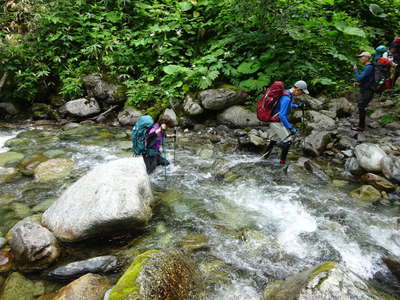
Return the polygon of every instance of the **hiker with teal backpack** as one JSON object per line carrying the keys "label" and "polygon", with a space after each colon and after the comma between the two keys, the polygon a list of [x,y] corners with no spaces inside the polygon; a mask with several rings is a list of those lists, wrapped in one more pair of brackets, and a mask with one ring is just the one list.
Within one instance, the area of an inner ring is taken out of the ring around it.
{"label": "hiker with teal backpack", "polygon": [[263,97],[259,102],[257,110],[257,116],[260,121],[267,122],[271,122],[270,127],[273,135],[270,138],[270,142],[263,157],[267,159],[272,152],[274,146],[278,146],[282,149],[280,159],[280,164],[285,164],[289,149],[292,143],[293,136],[298,134],[297,130],[291,125],[288,119],[292,108],[304,108],[305,104],[293,104],[293,97],[302,95],[304,93],[309,94],[306,82],[304,81],[297,81],[291,89],[284,89],[284,83],[280,81],[275,81],[268,89]]}
{"label": "hiker with teal backpack", "polygon": [[134,155],[142,155],[146,166],[147,173],[150,174],[160,165],[165,166],[169,165],[169,163],[165,156],[162,156],[160,151],[161,145],[165,150],[165,145],[166,131],[174,126],[173,120],[168,115],[161,115],[155,124],[151,116],[143,116],[138,119],[132,131],[132,139],[133,145],[132,150]]}

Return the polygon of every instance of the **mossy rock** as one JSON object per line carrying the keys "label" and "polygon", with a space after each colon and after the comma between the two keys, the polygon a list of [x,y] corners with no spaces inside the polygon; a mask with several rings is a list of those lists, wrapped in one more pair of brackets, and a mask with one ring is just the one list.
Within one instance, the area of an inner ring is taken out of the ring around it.
{"label": "mossy rock", "polygon": [[18,162],[24,158],[24,155],[20,153],[16,152],[9,151],[9,152],[0,153],[0,167],[4,167],[13,166],[17,164]]}
{"label": "mossy rock", "polygon": [[22,174],[29,176],[33,175],[34,173],[35,168],[41,163],[46,161],[50,159],[41,153],[36,153],[34,154],[26,157],[21,161],[17,165]]}
{"label": "mossy rock", "polygon": [[20,148],[25,148],[25,147],[30,145],[35,142],[31,139],[25,138],[14,138],[7,140],[4,145],[9,148],[17,150]]}
{"label": "mossy rock", "polygon": [[330,299],[375,300],[393,300],[397,298],[377,290],[371,286],[364,280],[341,264],[334,262],[325,262],[313,268],[289,277],[283,281],[277,281],[268,284],[260,300],[301,300]]}
{"label": "mossy rock", "polygon": [[215,260],[210,262],[209,262],[203,266],[202,265],[202,270],[206,279],[209,284],[214,285],[222,285],[226,284],[231,281],[234,277],[233,274],[234,274],[234,270],[223,261],[221,260]]}
{"label": "mossy rock", "polygon": [[200,270],[192,261],[181,252],[177,250],[169,250],[165,251],[153,250],[149,250],[135,257],[134,261],[112,289],[108,300],[125,300],[132,299],[151,300],[196,299],[198,285],[201,280]]}
{"label": "mossy rock", "polygon": [[352,191],[350,194],[352,198],[360,201],[366,204],[371,204],[375,202],[381,198],[381,193],[371,185],[364,185],[359,188]]}
{"label": "mossy rock", "polygon": [[0,167],[0,184],[1,184],[13,181],[19,178],[20,178],[20,174],[17,169],[13,168],[6,168]]}
{"label": "mossy rock", "polygon": [[176,190],[169,190],[159,195],[159,197],[163,203],[164,203],[170,206],[171,205],[175,204],[173,203],[178,203],[182,201],[183,199],[182,194],[180,191]]}
{"label": "mossy rock", "polygon": [[71,173],[73,166],[74,162],[68,159],[59,158],[57,159],[52,159],[44,162],[40,164],[36,167],[34,172],[36,180],[43,183],[50,182],[67,176]]}
{"label": "mossy rock", "polygon": [[2,292],[0,295],[0,300],[33,300],[44,293],[45,289],[43,283],[39,281],[40,282],[34,282],[26,278],[19,273],[15,272],[9,276],[4,284]]}
{"label": "mossy rock", "polygon": [[45,152],[42,154],[45,156],[49,159],[60,158],[64,156],[65,156],[65,151],[61,149],[53,149]]}

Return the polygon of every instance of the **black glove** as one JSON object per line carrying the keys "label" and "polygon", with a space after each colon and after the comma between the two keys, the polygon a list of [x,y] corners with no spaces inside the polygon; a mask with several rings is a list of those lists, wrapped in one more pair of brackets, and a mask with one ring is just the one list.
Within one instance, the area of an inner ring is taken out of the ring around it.
{"label": "black glove", "polygon": [[300,103],[299,105],[298,103],[298,108],[302,108],[302,109],[307,107],[308,106],[304,103]]}

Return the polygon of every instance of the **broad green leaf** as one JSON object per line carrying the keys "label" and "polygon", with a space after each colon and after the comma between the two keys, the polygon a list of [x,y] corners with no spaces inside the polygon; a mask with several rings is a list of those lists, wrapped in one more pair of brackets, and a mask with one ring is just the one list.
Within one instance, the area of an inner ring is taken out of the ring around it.
{"label": "broad green leaf", "polygon": [[365,32],[361,29],[357,27],[348,26],[345,24],[341,22],[336,22],[334,25],[338,30],[346,34],[350,35],[357,36],[365,38],[366,36]]}
{"label": "broad green leaf", "polygon": [[169,75],[177,73],[181,70],[181,67],[177,65],[169,65],[164,67],[163,66],[163,71],[167,74]]}
{"label": "broad green leaf", "polygon": [[328,78],[324,77],[319,77],[317,78],[316,78],[311,81],[313,85],[317,84],[326,85],[332,85],[336,84],[336,82]]}
{"label": "broad green leaf", "polygon": [[387,16],[384,12],[384,11],[381,7],[376,4],[370,4],[369,7],[370,12],[374,15],[378,17],[379,17],[383,18]]}
{"label": "broad green leaf", "polygon": [[258,71],[260,68],[261,67],[258,61],[251,61],[249,62],[244,62],[240,64],[237,70],[239,72],[243,74],[252,74]]}
{"label": "broad green leaf", "polygon": [[188,11],[192,9],[192,4],[189,2],[182,2],[178,3],[179,8],[183,11]]}

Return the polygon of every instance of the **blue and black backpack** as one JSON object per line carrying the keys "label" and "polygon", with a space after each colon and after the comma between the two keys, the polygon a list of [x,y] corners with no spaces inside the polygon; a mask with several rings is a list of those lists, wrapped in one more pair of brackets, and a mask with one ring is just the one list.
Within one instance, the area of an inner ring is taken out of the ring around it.
{"label": "blue and black backpack", "polygon": [[146,145],[147,133],[152,126],[153,126],[154,122],[153,118],[151,116],[145,115],[146,116],[141,116],[136,122],[132,130],[131,139],[133,144],[132,147],[132,151],[134,155],[141,155],[146,154],[148,150]]}

